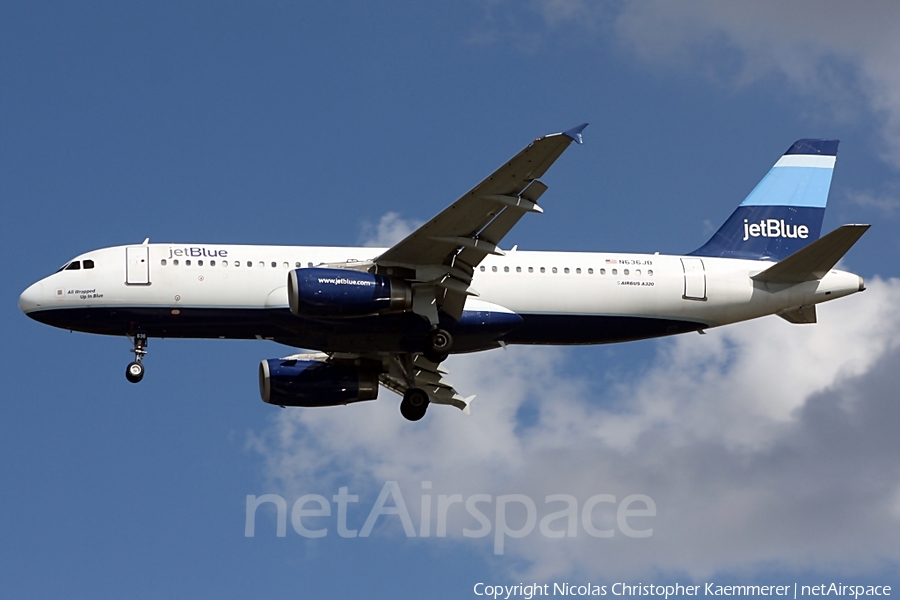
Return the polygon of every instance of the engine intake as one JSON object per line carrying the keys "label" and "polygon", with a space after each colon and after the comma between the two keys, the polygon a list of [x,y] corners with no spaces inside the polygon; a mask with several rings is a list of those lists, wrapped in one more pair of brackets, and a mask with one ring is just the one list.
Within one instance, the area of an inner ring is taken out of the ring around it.
{"label": "engine intake", "polygon": [[406,311],[412,307],[412,289],[406,282],[394,280],[386,276],[344,269],[314,268],[290,270],[287,286],[290,310],[298,316],[341,317],[353,317]]}
{"label": "engine intake", "polygon": [[260,393],[263,401],[272,405],[312,407],[343,405],[353,402],[376,399],[378,394],[378,376],[377,372],[313,360],[297,360],[269,359],[261,362],[259,370]]}

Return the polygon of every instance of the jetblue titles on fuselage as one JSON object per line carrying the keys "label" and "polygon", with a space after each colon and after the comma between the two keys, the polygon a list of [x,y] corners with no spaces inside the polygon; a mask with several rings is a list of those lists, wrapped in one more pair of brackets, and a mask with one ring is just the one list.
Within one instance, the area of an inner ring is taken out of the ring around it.
{"label": "jetblue titles on fuselage", "polygon": [[220,249],[212,250],[205,247],[188,247],[184,248],[169,248],[169,258],[178,257],[198,257],[221,258],[227,258],[228,254],[228,251],[224,249]]}

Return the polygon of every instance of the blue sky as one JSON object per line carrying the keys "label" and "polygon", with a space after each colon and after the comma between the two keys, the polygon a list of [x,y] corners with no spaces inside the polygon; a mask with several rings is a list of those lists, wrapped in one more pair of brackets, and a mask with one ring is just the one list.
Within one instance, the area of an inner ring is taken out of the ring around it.
{"label": "blue sky", "polygon": [[[573,0],[318,5],[219,3],[3,3],[0,30],[0,241],[5,259],[1,374],[6,390],[0,422],[0,597],[245,597],[265,594],[467,597],[475,583],[535,581],[851,581],[899,584],[900,482],[896,389],[900,168],[900,79],[895,71],[897,6],[886,2],[848,8],[838,3],[690,3],[597,5]],[[687,252],[701,245],[796,138],[821,137],[842,139],[824,230],[852,221],[875,224],[844,262],[871,282],[868,292],[821,308],[819,325],[803,329],[774,318],[690,338],[581,349],[516,349],[448,361],[456,386],[480,395],[472,418],[437,410],[418,428],[401,421],[389,392],[367,406],[284,412],[259,402],[256,378],[258,360],[286,353],[271,343],[151,340],[147,377],[138,387],[124,381],[128,340],[64,332],[31,322],[15,306],[19,292],[81,251],[141,241],[355,245],[377,238],[380,222],[400,231],[437,213],[534,138],[588,121],[585,145],[571,148],[546,175],[545,215],[529,215],[503,243],[531,249]],[[352,522],[359,529],[385,481],[398,481],[416,524],[422,481],[431,481],[436,494],[523,494],[542,502],[545,495],[646,494],[658,505],[651,538],[549,540],[534,532],[495,556],[491,538],[463,538],[455,521],[447,538],[407,539],[396,517],[385,517],[367,539],[305,539],[292,531],[278,539],[272,513],[259,512],[256,537],[244,537],[246,495],[334,495],[342,485],[362,498]]]}

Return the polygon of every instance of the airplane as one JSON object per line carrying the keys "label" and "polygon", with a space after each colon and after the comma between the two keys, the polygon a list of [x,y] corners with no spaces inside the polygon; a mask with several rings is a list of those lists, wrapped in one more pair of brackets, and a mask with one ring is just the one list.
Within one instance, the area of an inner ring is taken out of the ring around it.
{"label": "airplane", "polygon": [[128,382],[141,382],[149,338],[267,339],[305,352],[262,361],[258,369],[262,401],[282,407],[322,407],[375,399],[381,386],[401,395],[400,413],[411,422],[423,418],[430,404],[452,405],[468,413],[473,397],[458,394],[441,364],[449,354],[474,352],[518,344],[561,345],[613,343],[694,332],[775,314],[792,323],[816,323],[816,304],[865,290],[863,277],[833,268],[870,225],[844,225],[820,238],[839,140],[803,139],[794,142],[707,243],[686,255],[500,250],[500,241],[526,213],[543,213],[539,200],[548,189],[539,179],[572,143],[582,144],[583,126],[538,138],[445,210],[390,248],[149,243],[103,248],[76,256],[53,273],[24,290],[18,305],[29,318],[58,328],[104,335],[129,336],[135,358],[125,369]]}

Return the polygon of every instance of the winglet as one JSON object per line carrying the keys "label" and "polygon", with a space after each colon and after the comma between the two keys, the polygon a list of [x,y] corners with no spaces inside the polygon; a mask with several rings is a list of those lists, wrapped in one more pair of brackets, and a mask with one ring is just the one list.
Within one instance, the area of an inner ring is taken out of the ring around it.
{"label": "winglet", "polygon": [[582,133],[584,129],[588,126],[588,123],[584,123],[576,127],[566,131],[562,134],[569,137],[577,143],[579,144],[583,144],[583,140]]}

